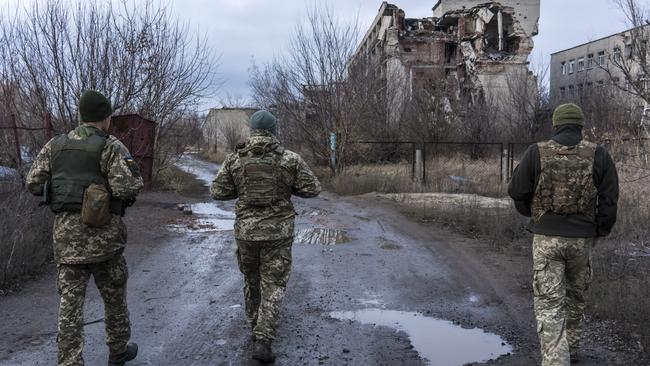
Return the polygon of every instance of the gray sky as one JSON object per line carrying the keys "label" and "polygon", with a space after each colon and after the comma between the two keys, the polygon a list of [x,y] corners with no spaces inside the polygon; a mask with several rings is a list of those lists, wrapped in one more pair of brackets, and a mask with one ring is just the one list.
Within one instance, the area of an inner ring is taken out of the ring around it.
{"label": "gray sky", "polygon": [[[279,1],[257,0],[184,0],[170,2],[176,13],[208,36],[212,46],[221,57],[220,70],[224,83],[217,96],[206,102],[206,106],[217,106],[221,97],[226,94],[248,96],[248,71],[253,57],[258,66],[283,53],[286,41],[312,1],[304,0],[285,0]],[[532,60],[534,66],[549,62],[551,53],[626,29],[624,18],[610,0],[542,0],[539,27],[539,35],[534,38],[535,44]],[[374,18],[380,5],[381,0],[329,0],[336,14],[352,21],[358,17],[362,34],[367,29]],[[407,17],[421,17],[430,16],[435,0],[397,0],[393,2],[405,11]]]}
{"label": "gray sky", "polygon": [[[220,57],[221,64],[219,71],[224,82],[217,95],[205,102],[202,108],[217,106],[224,95],[248,96],[248,71],[253,57],[259,66],[284,53],[287,40],[297,23],[302,19],[307,7],[316,1],[321,4],[323,0],[164,0],[181,20],[188,23],[191,29],[207,36],[210,45]],[[532,60],[535,69],[540,63],[548,63],[551,53],[621,31],[626,28],[623,15],[618,11],[611,0],[541,0],[540,33],[534,38],[535,44]],[[382,0],[327,0],[337,15],[353,22],[358,17],[361,35],[367,29],[377,12]],[[430,16],[435,0],[396,0],[392,1],[406,12],[406,16],[412,18]],[[24,2],[19,0],[0,0],[0,4]]]}

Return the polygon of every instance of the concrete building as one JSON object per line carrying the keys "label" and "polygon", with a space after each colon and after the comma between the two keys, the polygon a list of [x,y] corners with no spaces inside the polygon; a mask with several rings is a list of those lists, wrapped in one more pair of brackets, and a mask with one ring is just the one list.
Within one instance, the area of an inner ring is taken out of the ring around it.
{"label": "concrete building", "polygon": [[211,149],[215,151],[218,149],[225,151],[231,150],[237,142],[242,141],[248,138],[250,133],[249,122],[250,116],[258,110],[250,108],[225,108],[214,108],[210,109],[203,126],[203,134]]}
{"label": "concrete building", "polygon": [[[551,100],[555,103],[559,103],[578,100],[596,87],[614,88],[616,90],[621,90],[616,85],[629,89],[629,82],[621,69],[617,64],[627,63],[631,69],[638,67],[633,60],[632,39],[632,29],[599,39],[551,54],[550,81]],[[650,27],[646,26],[646,31],[650,30]]]}
{"label": "concrete building", "polygon": [[[540,0],[466,1],[439,0],[432,9],[432,16],[423,18],[407,18],[404,11],[395,5],[383,2],[376,17],[356,50],[352,63],[364,63],[376,66],[378,73],[386,79],[388,97],[390,105],[402,105],[416,86],[443,81],[452,86],[449,98],[470,104],[485,100],[501,100],[509,92],[508,81],[522,75],[527,80],[535,81],[528,69],[528,58],[533,48],[532,37],[536,35],[540,4]],[[398,119],[397,114],[388,118],[394,121]]]}

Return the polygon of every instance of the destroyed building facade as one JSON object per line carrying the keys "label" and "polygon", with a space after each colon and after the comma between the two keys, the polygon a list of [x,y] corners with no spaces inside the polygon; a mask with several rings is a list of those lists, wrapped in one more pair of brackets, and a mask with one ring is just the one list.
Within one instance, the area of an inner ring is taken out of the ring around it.
{"label": "destroyed building facade", "polygon": [[[423,18],[407,18],[403,10],[392,4],[383,2],[376,17],[357,49],[352,62],[376,66],[380,75],[386,79],[389,104],[402,105],[417,86],[443,82],[448,86],[449,98],[468,104],[489,100],[493,101],[504,100],[512,89],[509,85],[509,81],[523,76],[528,81],[536,81],[528,69],[528,58],[533,48],[532,37],[537,34],[540,5],[540,0],[465,1],[461,0],[440,0],[434,5],[432,16]],[[388,120],[396,120],[399,116],[393,115]]]}

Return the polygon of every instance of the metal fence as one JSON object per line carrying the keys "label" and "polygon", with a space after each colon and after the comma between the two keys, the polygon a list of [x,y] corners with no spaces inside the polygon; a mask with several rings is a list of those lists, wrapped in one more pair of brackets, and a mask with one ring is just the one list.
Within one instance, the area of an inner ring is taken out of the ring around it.
{"label": "metal fence", "polygon": [[416,143],[411,141],[353,141],[349,143],[349,150],[343,162],[349,174],[383,176],[390,177],[407,176],[411,178],[415,178],[415,163]]}
{"label": "metal fence", "polygon": [[29,145],[37,145],[38,149],[45,142],[52,138],[54,131],[51,118],[48,114],[44,119],[42,127],[33,127],[19,126],[16,121],[16,117],[13,114],[0,120],[0,128],[2,144],[6,150],[2,152],[5,156],[11,158],[15,166],[21,171],[26,153],[26,148],[35,147]]}
{"label": "metal fence", "polygon": [[487,194],[499,192],[504,181],[504,165],[506,158],[506,154],[503,143],[461,142],[427,142],[422,145],[423,149],[422,182],[434,190],[441,192],[478,192]]}

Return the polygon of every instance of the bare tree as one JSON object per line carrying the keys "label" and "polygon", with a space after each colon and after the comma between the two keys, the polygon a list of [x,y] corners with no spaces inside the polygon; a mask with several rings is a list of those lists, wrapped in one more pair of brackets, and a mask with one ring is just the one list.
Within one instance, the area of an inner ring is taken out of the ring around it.
{"label": "bare tree", "polygon": [[186,26],[178,22],[167,9],[154,1],[132,2],[125,0],[118,2],[64,2],[56,0],[33,1],[26,8],[16,7],[14,14],[3,14],[0,24],[0,55],[1,77],[8,82],[19,86],[21,94],[26,96],[28,111],[15,110],[21,124],[27,125],[34,120],[41,121],[49,112],[58,131],[68,131],[76,125],[78,99],[85,90],[96,89],[107,95],[115,107],[117,113],[137,113],[159,123],[157,164],[167,165],[173,156],[163,146],[163,142],[174,129],[218,83],[213,74],[217,66],[204,38],[192,35]]}
{"label": "bare tree", "polygon": [[351,97],[348,91],[348,64],[355,50],[359,32],[356,24],[346,24],[336,17],[331,9],[324,7],[315,7],[308,10],[306,24],[298,23],[289,43],[289,49],[286,56],[267,65],[262,69],[253,66],[251,73],[251,85],[256,103],[277,113],[281,119],[280,134],[284,137],[292,136],[301,146],[310,149],[315,159],[322,161],[330,161],[329,134],[334,132],[338,137],[337,155],[344,155],[355,121],[348,116]]}
{"label": "bare tree", "polygon": [[229,151],[234,151],[238,143],[241,142],[244,137],[243,127],[241,121],[237,119],[233,118],[225,118],[220,120],[218,125],[219,131],[223,137],[228,147]]}

